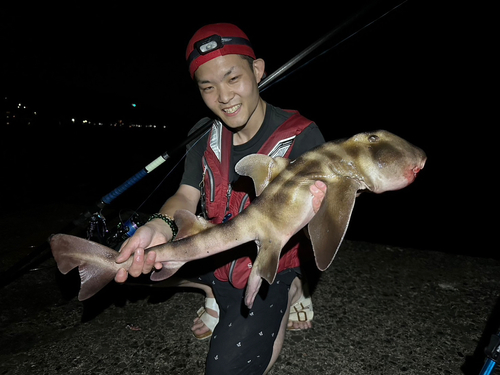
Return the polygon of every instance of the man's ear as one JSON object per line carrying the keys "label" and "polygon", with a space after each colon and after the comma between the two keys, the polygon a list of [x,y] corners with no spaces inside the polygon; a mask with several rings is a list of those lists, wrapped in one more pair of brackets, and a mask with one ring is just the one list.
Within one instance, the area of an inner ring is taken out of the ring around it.
{"label": "man's ear", "polygon": [[256,76],[257,83],[260,83],[264,75],[265,71],[265,63],[263,59],[259,58],[260,59],[255,59],[253,62],[253,67],[255,78]]}

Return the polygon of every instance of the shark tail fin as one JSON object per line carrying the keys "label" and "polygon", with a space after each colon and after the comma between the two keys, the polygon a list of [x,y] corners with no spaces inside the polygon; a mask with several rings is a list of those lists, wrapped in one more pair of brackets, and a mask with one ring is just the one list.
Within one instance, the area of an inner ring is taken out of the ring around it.
{"label": "shark tail fin", "polygon": [[81,282],[81,286],[78,299],[82,301],[91,297],[113,280],[119,267],[114,261],[118,255],[116,251],[103,245],[74,236],[63,234],[58,234],[51,236],[50,241],[51,250],[61,273],[66,274],[73,269],[78,267]]}

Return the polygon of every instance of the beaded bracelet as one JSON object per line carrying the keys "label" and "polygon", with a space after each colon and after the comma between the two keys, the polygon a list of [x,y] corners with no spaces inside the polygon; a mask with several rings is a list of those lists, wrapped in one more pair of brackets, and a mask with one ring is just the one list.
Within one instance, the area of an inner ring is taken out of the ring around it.
{"label": "beaded bracelet", "polygon": [[175,238],[178,232],[178,228],[175,222],[172,218],[167,215],[166,215],[159,213],[155,213],[149,217],[148,222],[154,219],[160,219],[167,223],[171,229],[172,233],[172,237],[171,240],[172,242]]}

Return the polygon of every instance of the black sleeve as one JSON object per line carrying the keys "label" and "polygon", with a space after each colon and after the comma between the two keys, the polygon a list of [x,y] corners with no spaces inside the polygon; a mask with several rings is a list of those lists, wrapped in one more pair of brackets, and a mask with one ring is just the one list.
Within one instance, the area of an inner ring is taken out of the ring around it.
{"label": "black sleeve", "polygon": [[[208,136],[209,132],[196,141],[192,142],[186,146],[187,153],[184,164],[184,171],[180,183],[194,187],[198,189],[203,176],[202,158],[207,146]],[[207,117],[201,120],[190,130],[189,135],[201,126],[207,121]]]}
{"label": "black sleeve", "polygon": [[294,144],[292,150],[290,154],[289,159],[293,160],[297,158],[304,153],[326,142],[318,126],[314,123],[313,123],[304,130],[304,131],[295,138]]}

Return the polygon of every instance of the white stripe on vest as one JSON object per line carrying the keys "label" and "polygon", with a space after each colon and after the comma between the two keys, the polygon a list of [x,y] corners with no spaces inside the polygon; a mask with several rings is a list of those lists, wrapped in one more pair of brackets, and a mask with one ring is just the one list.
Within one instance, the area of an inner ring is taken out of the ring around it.
{"label": "white stripe on vest", "polygon": [[[223,125],[219,120],[215,120],[213,124],[212,129],[210,141],[210,147],[216,156],[221,164],[221,157],[222,149],[221,151],[222,137],[222,129]],[[295,138],[295,136],[293,136],[279,141],[268,154],[271,157],[284,157],[287,152],[292,145]]]}
{"label": "white stripe on vest", "polygon": [[273,148],[268,155],[273,158],[276,157],[284,157],[288,150],[291,146],[292,145],[295,138],[295,136],[292,136],[292,137],[285,139],[279,141]]}
{"label": "white stripe on vest", "polygon": [[212,149],[219,161],[220,164],[221,162],[221,157],[222,149],[221,151],[222,135],[222,127],[223,127],[222,123],[218,120],[214,120],[212,127],[211,137],[210,142],[210,148]]}

